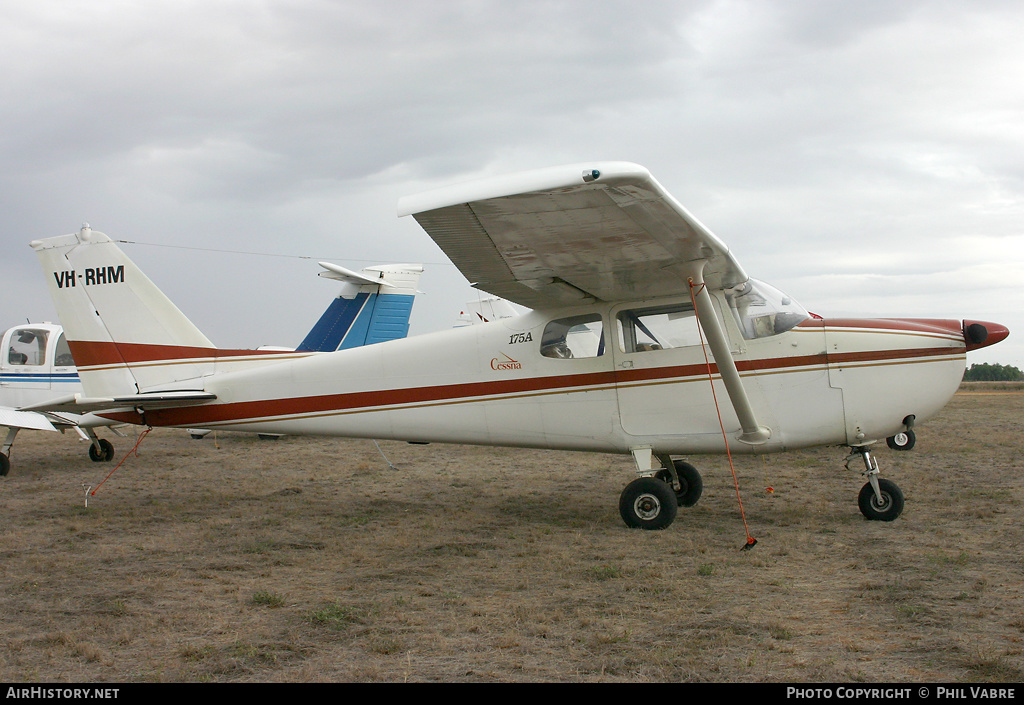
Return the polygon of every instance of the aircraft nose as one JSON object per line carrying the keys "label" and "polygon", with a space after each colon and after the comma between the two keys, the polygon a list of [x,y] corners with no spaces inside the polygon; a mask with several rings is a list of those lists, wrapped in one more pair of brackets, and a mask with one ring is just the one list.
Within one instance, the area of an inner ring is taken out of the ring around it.
{"label": "aircraft nose", "polygon": [[1008,329],[1001,324],[983,321],[963,320],[963,332],[968,352],[969,351],[992,345],[1001,341],[1007,337],[1009,333]]}

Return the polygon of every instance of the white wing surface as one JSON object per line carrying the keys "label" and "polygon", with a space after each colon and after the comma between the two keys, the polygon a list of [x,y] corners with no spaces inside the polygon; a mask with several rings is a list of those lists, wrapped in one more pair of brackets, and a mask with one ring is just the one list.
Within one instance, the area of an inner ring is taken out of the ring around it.
{"label": "white wing surface", "polygon": [[0,407],[0,427],[23,429],[55,431],[57,430],[43,414],[16,410],[9,407]]}
{"label": "white wing surface", "polygon": [[475,287],[530,308],[548,308],[592,300],[615,301],[687,293],[687,278],[695,261],[706,260],[704,279],[712,288],[731,287],[748,279],[746,274],[730,253],[728,248],[662,188],[644,167],[626,162],[595,162],[492,177],[410,196],[399,201],[399,216],[412,215]]}

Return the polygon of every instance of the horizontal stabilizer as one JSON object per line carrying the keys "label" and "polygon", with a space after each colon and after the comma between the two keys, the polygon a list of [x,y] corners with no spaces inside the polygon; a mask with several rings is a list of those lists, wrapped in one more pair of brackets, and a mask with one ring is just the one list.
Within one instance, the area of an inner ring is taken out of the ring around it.
{"label": "horizontal stabilizer", "polygon": [[208,392],[186,391],[177,392],[149,393],[111,397],[86,397],[80,394],[69,395],[52,399],[44,403],[23,407],[20,412],[68,412],[81,413],[104,411],[129,407],[152,410],[196,405],[215,400],[217,395]]}
{"label": "horizontal stabilizer", "polygon": [[25,411],[6,408],[0,408],[0,426],[11,428],[23,429],[57,431],[49,420],[41,414]]}
{"label": "horizontal stabilizer", "polygon": [[336,264],[325,262],[319,262],[320,266],[327,270],[326,272],[320,272],[318,276],[360,285],[371,285],[375,286],[383,284],[389,284],[382,278],[374,278],[353,271]]}

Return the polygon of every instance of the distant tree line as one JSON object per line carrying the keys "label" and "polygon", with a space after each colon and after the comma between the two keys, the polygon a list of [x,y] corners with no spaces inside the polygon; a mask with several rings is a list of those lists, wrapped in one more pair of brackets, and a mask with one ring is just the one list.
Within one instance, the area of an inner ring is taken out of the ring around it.
{"label": "distant tree line", "polygon": [[1014,366],[998,364],[980,363],[982,364],[973,364],[966,371],[963,378],[964,381],[1009,381],[1024,380],[1024,373],[1018,368]]}

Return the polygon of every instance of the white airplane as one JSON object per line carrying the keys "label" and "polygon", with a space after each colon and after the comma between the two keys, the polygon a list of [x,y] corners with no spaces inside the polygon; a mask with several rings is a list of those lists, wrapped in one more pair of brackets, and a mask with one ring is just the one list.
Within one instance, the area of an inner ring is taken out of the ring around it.
{"label": "white airplane", "polygon": [[18,432],[23,429],[57,431],[74,429],[84,438],[90,440],[89,453],[91,459],[98,462],[108,461],[113,457],[114,449],[110,441],[98,437],[95,428],[101,426],[111,426],[113,422],[91,414],[84,415],[65,412],[44,413],[20,411],[18,407],[41,403],[72,393],[80,392],[82,388],[68,344],[60,326],[50,323],[28,323],[7,329],[0,341],[0,426],[8,429],[0,454],[0,477],[8,474],[10,467],[9,455]]}
{"label": "white airplane", "polygon": [[939,411],[960,385],[967,351],[1000,341],[1009,333],[1002,325],[972,321],[899,319],[821,319],[769,285],[750,278],[726,246],[676,201],[639,165],[613,162],[575,165],[494,177],[401,199],[398,215],[412,215],[477,288],[534,310],[521,316],[331,353],[266,355],[216,349],[103,234],[88,230],[34,242],[87,393],[70,397],[56,408],[97,410],[108,419],[149,426],[193,426],[296,435],[306,434],[607,452],[631,455],[638,475],[620,494],[619,510],[627,526],[662,530],[701,495],[702,481],[695,467],[674,456],[725,452],[768,453],[819,445],[849,446],[865,467],[859,507],[868,519],[894,520],[904,507],[898,486],[881,478],[871,444],[907,430]]}
{"label": "white airplane", "polygon": [[[89,456],[93,461],[104,462],[113,459],[114,448],[110,441],[98,437],[95,428],[121,423],[92,414],[81,414],[68,411],[24,411],[21,407],[47,405],[57,398],[80,393],[84,390],[62,327],[51,323],[27,323],[4,332],[0,346],[0,426],[8,429],[0,455],[0,476],[6,476],[10,469],[10,454],[15,438],[21,430],[63,431],[73,429],[90,441]],[[260,350],[297,350],[305,352],[328,352],[406,337],[418,282],[424,268],[418,264],[379,265],[355,272],[332,263],[321,262],[321,276],[342,282],[341,291],[296,349],[264,347]],[[201,438],[209,430],[189,428],[193,437]]]}

